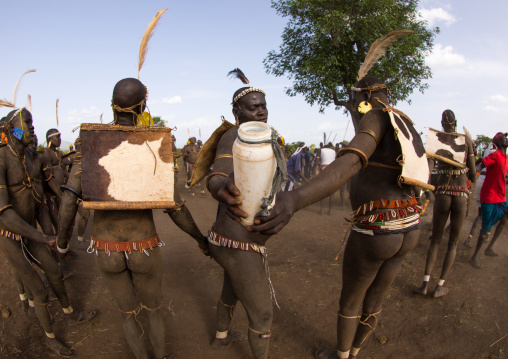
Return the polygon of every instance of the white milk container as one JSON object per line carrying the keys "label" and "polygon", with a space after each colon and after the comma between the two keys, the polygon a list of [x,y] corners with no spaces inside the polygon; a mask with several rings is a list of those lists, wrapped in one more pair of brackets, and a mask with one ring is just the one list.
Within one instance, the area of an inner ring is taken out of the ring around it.
{"label": "white milk container", "polygon": [[261,206],[263,197],[269,197],[272,186],[272,182],[277,165],[271,143],[258,143],[254,144],[242,142],[241,140],[252,142],[267,141],[271,140],[271,128],[267,123],[252,121],[241,124],[238,131],[238,136],[233,145],[233,156],[235,183],[241,193],[240,198],[242,201],[240,208],[248,214],[248,218],[242,218],[240,222],[244,225],[252,225],[255,217],[258,212],[262,210]]}

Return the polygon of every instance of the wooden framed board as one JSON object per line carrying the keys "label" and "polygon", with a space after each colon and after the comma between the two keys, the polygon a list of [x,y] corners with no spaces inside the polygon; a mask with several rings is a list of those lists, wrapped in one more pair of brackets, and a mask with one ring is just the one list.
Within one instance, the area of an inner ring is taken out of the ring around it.
{"label": "wooden framed board", "polygon": [[167,208],[174,208],[174,177],[171,128],[162,127],[126,126],[93,124],[81,124],[80,137],[82,141],[81,150],[83,156],[81,161],[82,171],[81,179],[82,183],[83,209],[121,210]]}
{"label": "wooden framed board", "polygon": [[466,144],[465,135],[457,133],[448,133],[429,128],[429,131],[427,135],[425,147],[427,152],[428,157],[430,157],[456,167],[461,168],[465,168],[465,158]]}

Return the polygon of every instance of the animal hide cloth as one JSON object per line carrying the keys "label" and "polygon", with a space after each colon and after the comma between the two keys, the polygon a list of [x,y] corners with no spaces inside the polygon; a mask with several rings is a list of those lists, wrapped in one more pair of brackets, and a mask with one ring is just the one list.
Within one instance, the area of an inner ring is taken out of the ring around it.
{"label": "animal hide cloth", "polygon": [[223,120],[222,124],[214,131],[210,137],[204,144],[201,150],[198,155],[191,180],[191,187],[197,183],[202,179],[210,172],[210,168],[214,161],[218,144],[222,136],[231,128],[236,126],[226,120]]}
{"label": "animal hide cloth", "polygon": [[443,132],[430,128],[427,137],[425,146],[427,154],[430,157],[456,167],[465,168],[465,164],[466,140],[465,135],[456,133],[449,133]]}
{"label": "animal hide cloth", "polygon": [[410,120],[390,110],[388,112],[394,129],[396,138],[401,145],[402,155],[397,160],[402,167],[402,171],[399,177],[399,183],[403,184],[412,185],[432,190],[434,190],[434,186],[427,183],[429,178],[429,171],[426,153],[421,138]]}
{"label": "animal hide cloth", "polygon": [[171,129],[163,127],[145,127],[93,124],[82,124],[80,132],[82,143],[81,151],[83,156],[81,164],[82,172],[81,178],[82,182],[83,205],[85,209],[100,209],[104,210],[170,208],[175,207],[174,196],[174,177]]}

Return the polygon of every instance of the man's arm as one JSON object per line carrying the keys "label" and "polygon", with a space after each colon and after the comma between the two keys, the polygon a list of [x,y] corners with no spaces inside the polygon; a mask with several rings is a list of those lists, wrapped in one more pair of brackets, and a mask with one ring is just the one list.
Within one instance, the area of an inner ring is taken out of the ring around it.
{"label": "man's arm", "polygon": [[[234,173],[232,149],[238,132],[233,129],[228,130],[221,138],[217,147],[214,165],[214,170],[208,182],[208,189],[214,199],[227,204],[226,213],[233,219],[240,221],[240,217],[246,218],[248,214],[238,207],[241,203],[241,201],[239,197],[240,193],[234,182]],[[219,175],[213,175],[213,173],[221,174]]]}
{"label": "man's arm", "polygon": [[[208,242],[199,229],[194,220],[191,213],[187,207],[183,203],[179,208],[166,210],[165,211],[176,225],[183,231],[188,234],[198,242],[198,246],[204,254],[208,255]],[[176,188],[176,184],[175,183],[174,197],[175,203],[181,203],[183,202]]]}
{"label": "man's arm", "polygon": [[[6,181],[6,167],[3,159],[0,158],[0,226],[4,229],[31,240],[48,244],[52,244],[55,242],[55,238],[46,236],[31,225],[23,220],[14,210],[10,204]],[[24,190],[30,190],[29,188]]]}
{"label": "man's arm", "polygon": [[[278,192],[276,199],[276,203],[268,217],[259,217],[255,219],[255,224],[247,229],[264,234],[273,234],[277,233],[287,224],[294,213],[299,210],[307,206],[331,195],[343,186],[352,177],[362,169],[362,155],[358,152],[346,152],[346,154],[338,158],[323,170],[320,174],[310,181],[309,185],[303,186],[293,191],[287,192]],[[377,139],[381,139],[384,135],[390,125],[390,121],[386,121],[387,114],[379,110],[371,110],[361,119],[359,131],[352,140],[349,146],[344,150],[351,151],[360,150],[367,159],[373,154],[377,146],[377,142],[372,135],[360,131],[365,130],[368,132],[372,131]]]}
{"label": "man's arm", "polygon": [[72,189],[74,191],[68,190],[63,191],[62,198],[60,205],[58,220],[58,240],[57,245],[61,252],[66,250],[72,234],[72,229],[78,208],[78,200],[81,196],[81,173],[76,173],[81,169],[81,165],[75,162],[73,166],[66,186]]}
{"label": "man's arm", "polygon": [[468,137],[466,137],[466,141],[467,151],[466,153],[467,157],[466,161],[466,165],[469,170],[468,177],[471,181],[472,183],[476,182],[477,177],[476,172],[475,157],[473,148],[472,143]]}

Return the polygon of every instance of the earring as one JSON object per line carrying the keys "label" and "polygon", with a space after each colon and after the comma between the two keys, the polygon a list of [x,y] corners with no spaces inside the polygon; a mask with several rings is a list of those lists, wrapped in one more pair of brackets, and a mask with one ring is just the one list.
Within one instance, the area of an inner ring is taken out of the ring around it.
{"label": "earring", "polygon": [[360,103],[358,107],[358,112],[364,114],[365,114],[372,109],[372,105],[368,102],[366,101],[364,101]]}

